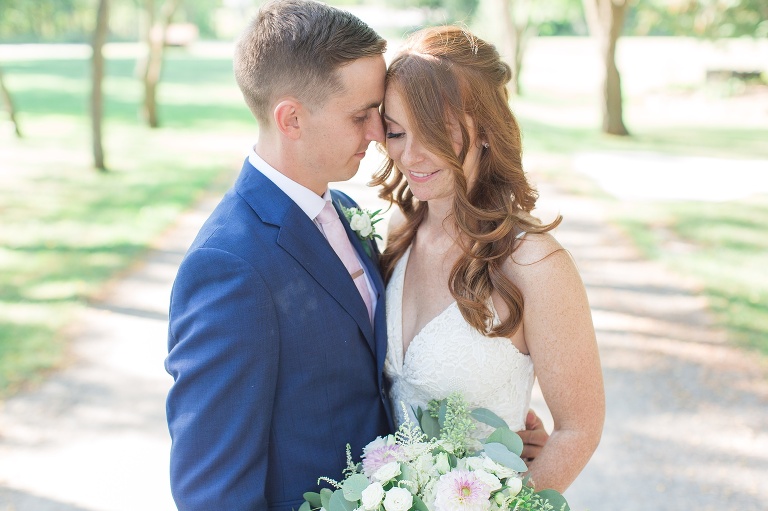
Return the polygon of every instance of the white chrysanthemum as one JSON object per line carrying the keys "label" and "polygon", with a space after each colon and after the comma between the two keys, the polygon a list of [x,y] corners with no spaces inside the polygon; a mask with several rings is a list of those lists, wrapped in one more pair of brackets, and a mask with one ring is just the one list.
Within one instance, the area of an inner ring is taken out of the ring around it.
{"label": "white chrysanthemum", "polygon": [[396,444],[393,434],[383,438],[380,437],[367,445],[363,450],[362,462],[363,474],[370,478],[380,468],[387,464],[398,460],[402,454],[402,446]]}
{"label": "white chrysanthemum", "polygon": [[386,511],[407,511],[413,504],[413,496],[408,489],[396,487],[387,491],[384,500],[384,507]]}
{"label": "white chrysanthemum", "polygon": [[366,511],[371,511],[379,507],[385,494],[383,487],[380,482],[373,482],[368,487],[363,490],[361,499],[363,507]]}
{"label": "white chrysanthemum", "polygon": [[487,511],[490,507],[490,491],[487,485],[480,480],[473,472],[462,470],[455,470],[440,477],[434,489],[436,495],[435,502],[435,511]]}
{"label": "white chrysanthemum", "polygon": [[401,471],[399,462],[391,462],[382,466],[372,474],[371,479],[380,482],[384,484],[401,474]]}

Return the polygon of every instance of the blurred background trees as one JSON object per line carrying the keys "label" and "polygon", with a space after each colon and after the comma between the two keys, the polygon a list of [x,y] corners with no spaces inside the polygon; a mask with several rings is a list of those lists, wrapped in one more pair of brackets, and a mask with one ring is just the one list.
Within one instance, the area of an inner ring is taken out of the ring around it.
{"label": "blurred background trees", "polygon": [[[375,7],[389,10],[400,9],[418,13],[412,24],[398,23],[395,39],[423,24],[463,23],[497,44],[512,68],[514,75],[510,88],[513,94],[523,94],[520,78],[524,71],[526,45],[533,36],[592,36],[597,42],[603,64],[602,109],[602,131],[622,136],[629,133],[623,121],[621,76],[615,60],[618,37],[623,34],[633,36],[682,36],[704,38],[745,37],[768,38],[768,0],[553,0],[546,2],[527,0],[338,0],[329,2],[353,9]],[[143,82],[143,101],[141,114],[151,128],[160,125],[157,104],[157,89],[162,75],[163,51],[167,44],[183,45],[198,38],[232,40],[249,14],[257,8],[260,2],[247,0],[110,0],[111,6],[106,41],[142,41],[146,48],[144,57],[137,61],[136,74]],[[3,0],[0,4],[0,43],[82,42],[91,41],[96,25],[95,13],[100,0]],[[2,87],[5,107],[13,115],[12,91]],[[496,37],[487,36],[495,30]]]}

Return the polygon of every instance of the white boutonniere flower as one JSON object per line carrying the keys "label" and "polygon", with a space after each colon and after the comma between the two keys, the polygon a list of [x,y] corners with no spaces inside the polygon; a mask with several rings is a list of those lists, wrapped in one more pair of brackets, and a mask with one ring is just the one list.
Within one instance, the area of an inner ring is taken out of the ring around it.
{"label": "white boutonniere flower", "polygon": [[[366,209],[352,207],[348,209],[339,203],[339,207],[344,214],[351,228],[356,234],[360,242],[373,241],[377,238],[382,239],[380,235],[375,232],[375,224],[382,220],[382,218],[375,218],[381,213],[381,209],[372,212]],[[372,257],[370,246],[364,242],[364,248],[368,256]]]}

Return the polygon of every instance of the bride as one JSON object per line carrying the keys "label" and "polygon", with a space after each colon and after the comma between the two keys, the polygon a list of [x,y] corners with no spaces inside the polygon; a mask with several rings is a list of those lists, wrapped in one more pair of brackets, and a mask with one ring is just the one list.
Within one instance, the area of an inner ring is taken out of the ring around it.
{"label": "bride", "polygon": [[390,397],[402,423],[402,402],[409,409],[460,391],[471,407],[485,407],[504,418],[512,430],[523,430],[535,376],[554,419],[554,428],[547,443],[528,468],[536,487],[564,491],[582,470],[599,443],[604,419],[604,394],[599,356],[585,289],[572,259],[549,232],[561,221],[543,224],[530,214],[538,195],[527,182],[521,163],[521,135],[509,106],[506,85],[512,74],[493,46],[457,26],[424,29],[411,37],[390,65],[383,108],[388,164],[374,176],[374,184],[383,186],[380,196],[397,204],[382,262],[388,284],[386,297],[389,346],[384,372],[392,384]]}

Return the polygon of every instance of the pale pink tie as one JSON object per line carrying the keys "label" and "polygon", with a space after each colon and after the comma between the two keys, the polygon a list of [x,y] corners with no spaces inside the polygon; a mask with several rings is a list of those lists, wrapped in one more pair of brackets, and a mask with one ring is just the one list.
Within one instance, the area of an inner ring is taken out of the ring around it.
{"label": "pale pink tie", "polygon": [[372,322],[372,303],[363,269],[362,268],[358,259],[357,254],[348,237],[336,210],[330,201],[326,201],[324,208],[315,219],[320,223],[326,238],[346,268],[353,280],[364,301],[368,312],[369,318]]}

